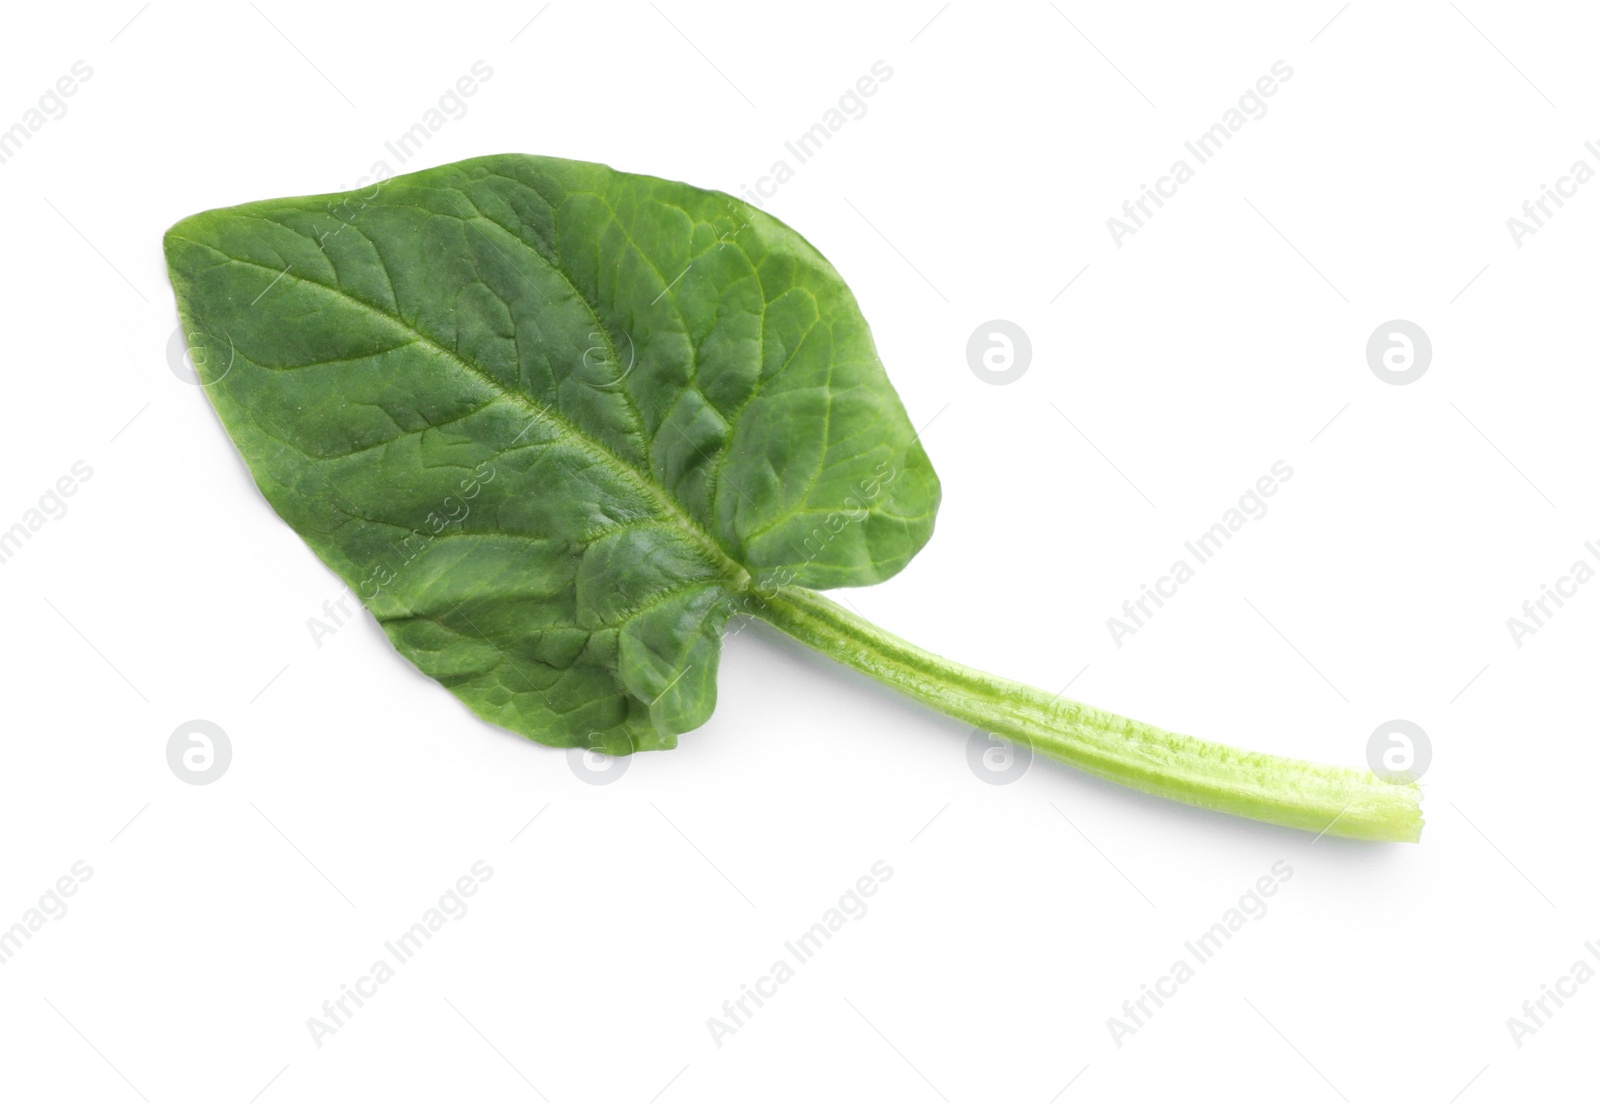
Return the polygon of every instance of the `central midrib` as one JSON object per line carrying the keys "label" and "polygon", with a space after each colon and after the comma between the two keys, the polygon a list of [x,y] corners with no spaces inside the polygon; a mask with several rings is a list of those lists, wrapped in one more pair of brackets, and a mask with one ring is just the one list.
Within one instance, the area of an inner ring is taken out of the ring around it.
{"label": "central midrib", "polygon": [[711,556],[717,567],[729,573],[731,583],[749,579],[748,571],[730,557],[698,522],[651,478],[557,413],[553,405],[541,405],[523,393],[506,388],[492,376],[407,321],[337,287],[295,274],[290,269],[281,270],[248,259],[235,257],[205,242],[173,235],[236,263],[259,269],[320,290],[341,299],[370,316],[398,329],[468,374],[499,397],[522,407],[536,420],[543,419],[598,462],[612,469],[646,498],[652,500],[695,538]]}

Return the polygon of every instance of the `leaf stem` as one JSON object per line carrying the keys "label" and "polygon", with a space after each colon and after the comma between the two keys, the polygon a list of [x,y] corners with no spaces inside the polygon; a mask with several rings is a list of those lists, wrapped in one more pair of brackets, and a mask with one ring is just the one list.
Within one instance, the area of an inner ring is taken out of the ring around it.
{"label": "leaf stem", "polygon": [[1155,795],[1210,809],[1322,834],[1370,840],[1416,842],[1421,831],[1420,791],[1414,783],[1386,781],[1367,771],[1250,752],[1173,733],[951,662],[887,632],[816,593],[794,586],[764,592],[752,612],[802,643],[937,710],[1100,777]]}

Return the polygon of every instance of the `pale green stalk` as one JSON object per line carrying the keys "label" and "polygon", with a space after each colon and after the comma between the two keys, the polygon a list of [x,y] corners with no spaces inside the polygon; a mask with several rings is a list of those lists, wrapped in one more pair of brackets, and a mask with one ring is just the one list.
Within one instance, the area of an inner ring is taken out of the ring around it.
{"label": "pale green stalk", "polygon": [[1369,771],[1315,763],[1233,748],[1160,729],[946,660],[885,631],[818,594],[801,588],[783,587],[764,594],[752,613],[810,647],[951,717],[979,727],[1105,779],[1196,806],[1323,834],[1379,841],[1418,841],[1423,823],[1416,784],[1382,780]]}

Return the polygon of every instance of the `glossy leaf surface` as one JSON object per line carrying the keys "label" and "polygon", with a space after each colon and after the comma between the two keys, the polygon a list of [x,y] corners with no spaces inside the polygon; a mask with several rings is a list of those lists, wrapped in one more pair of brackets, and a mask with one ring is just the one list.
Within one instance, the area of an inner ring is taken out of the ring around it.
{"label": "glossy leaf surface", "polygon": [[931,535],[939,484],[882,366],[854,298],[828,261],[787,226],[725,194],[587,163],[508,154],[466,161],[382,182],[360,192],[259,202],[197,214],[167,232],[166,254],[190,348],[215,408],[269,503],[358,594],[401,653],[487,720],[542,742],[619,752],[668,747],[711,715],[724,622],[758,585],[826,588],[872,584],[899,571]]}

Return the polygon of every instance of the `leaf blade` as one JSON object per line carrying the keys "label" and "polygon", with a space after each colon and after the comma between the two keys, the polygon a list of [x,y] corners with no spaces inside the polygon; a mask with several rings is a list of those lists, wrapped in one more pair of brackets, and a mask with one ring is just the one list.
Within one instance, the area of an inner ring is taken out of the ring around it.
{"label": "leaf blade", "polygon": [[618,751],[664,747],[711,715],[722,625],[754,576],[819,587],[870,584],[895,573],[930,536],[939,484],[881,367],[855,300],[831,266],[792,230],[726,195],[587,164],[507,154],[408,175],[367,193],[269,201],[194,215],[167,234],[168,261],[190,343],[207,349],[207,391],[267,500],[359,594],[401,652],[488,720],[545,742]]}

